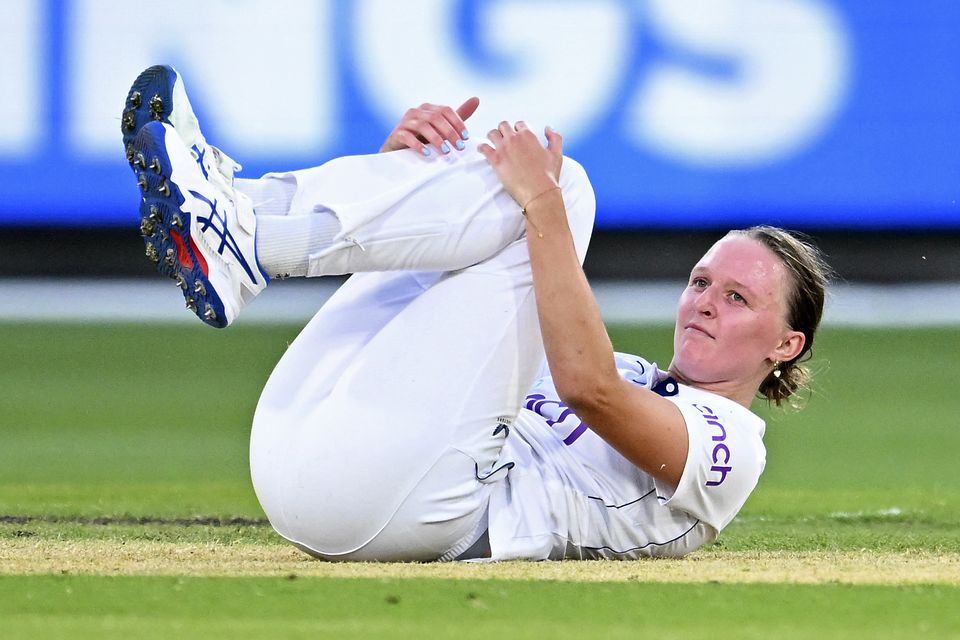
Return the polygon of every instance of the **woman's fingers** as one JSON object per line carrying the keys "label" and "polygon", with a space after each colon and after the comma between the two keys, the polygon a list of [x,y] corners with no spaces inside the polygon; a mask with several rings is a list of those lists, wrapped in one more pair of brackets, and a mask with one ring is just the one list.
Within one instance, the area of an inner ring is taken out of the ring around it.
{"label": "woman's fingers", "polygon": [[397,130],[394,135],[397,141],[402,144],[398,148],[409,148],[425,155],[429,155],[429,152],[426,147],[425,141],[412,132],[404,129],[405,130]]}
{"label": "woman's fingers", "polygon": [[493,165],[496,163],[497,158],[495,149],[487,143],[482,143],[477,146],[477,150]]}
{"label": "woman's fingers", "polygon": [[[536,137],[524,121],[517,121],[514,125],[507,121],[501,121],[495,129],[490,130],[487,134],[487,138],[495,144],[500,144],[507,138],[522,137],[536,139]],[[548,127],[545,130],[548,142],[547,148],[562,154],[562,140],[559,134]]]}
{"label": "woman's fingers", "polygon": [[464,142],[469,136],[465,121],[476,109],[479,104],[479,98],[470,98],[456,111],[449,106],[428,104],[421,106],[426,114],[425,123],[435,136],[431,141],[445,153],[449,153],[451,145],[461,150],[465,148]]}
{"label": "woman's fingers", "polygon": [[461,138],[466,139],[470,136],[465,125],[466,120],[470,118],[474,114],[480,103],[479,97],[471,97],[466,100],[456,111],[459,118],[460,118],[462,127],[461,132]]}
{"label": "woman's fingers", "polygon": [[563,150],[563,143],[562,136],[550,127],[546,126],[544,132],[548,143],[547,148],[553,153],[558,156],[562,156]]}
{"label": "woman's fingers", "polygon": [[[409,122],[408,128],[422,138],[439,149],[443,146],[446,132],[445,128],[440,124],[446,122],[440,115],[434,112],[429,112],[421,110],[420,114]],[[448,149],[445,151],[449,151],[449,145],[447,145]]]}
{"label": "woman's fingers", "polygon": [[524,121],[518,121],[515,125],[503,120],[497,127],[487,134],[491,144],[483,144],[477,147],[496,172],[507,192],[522,206],[538,194],[557,186],[562,159],[561,152],[561,141],[559,135],[550,130],[550,146],[544,148],[537,136],[528,127]]}
{"label": "woman's fingers", "polygon": [[407,148],[411,148],[429,156],[430,151],[427,145],[432,145],[443,153],[450,153],[454,148],[462,150],[466,147],[464,141],[470,136],[464,121],[473,115],[479,105],[479,98],[471,97],[456,110],[448,106],[426,103],[408,110],[382,147],[380,151],[389,151]]}
{"label": "woman's fingers", "polygon": [[535,137],[524,121],[517,121],[514,125],[508,121],[504,120],[499,123],[497,129],[491,130],[488,134],[488,138],[492,135],[497,135],[500,139],[517,136],[530,136]]}

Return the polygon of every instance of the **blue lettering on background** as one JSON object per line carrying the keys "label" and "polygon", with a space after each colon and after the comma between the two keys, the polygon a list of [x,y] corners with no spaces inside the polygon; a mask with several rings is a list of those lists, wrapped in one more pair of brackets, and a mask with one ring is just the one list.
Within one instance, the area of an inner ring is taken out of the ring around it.
{"label": "blue lettering on background", "polygon": [[771,0],[762,3],[746,0],[573,0],[552,4],[515,0],[421,0],[411,3],[250,0],[241,14],[226,4],[171,0],[149,21],[115,21],[129,7],[119,0],[19,0],[5,7],[5,68],[0,80],[0,224],[136,225],[138,194],[120,147],[119,118],[128,86],[142,68],[158,62],[172,62],[183,74],[208,138],[244,164],[244,177],[314,165],[336,156],[375,151],[405,109],[425,101],[453,103],[478,93],[482,108],[470,125],[475,138],[504,117],[551,125],[565,134],[565,152],[583,163],[595,185],[599,228],[721,228],[764,222],[800,228],[960,228],[960,84],[956,78],[960,55],[953,33],[960,20],[960,2],[908,4],[887,0]]}

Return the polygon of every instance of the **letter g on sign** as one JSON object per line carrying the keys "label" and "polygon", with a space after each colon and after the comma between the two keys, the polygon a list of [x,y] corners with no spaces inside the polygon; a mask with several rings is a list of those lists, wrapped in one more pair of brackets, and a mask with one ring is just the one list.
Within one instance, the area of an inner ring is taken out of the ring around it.
{"label": "letter g on sign", "polygon": [[[624,3],[619,0],[567,0],[560,2],[517,0],[466,3],[447,0],[358,0],[355,4],[355,54],[357,78],[363,92],[385,122],[390,122],[408,106],[421,103],[428,94],[432,101],[457,104],[467,96],[481,96],[481,107],[474,121],[491,125],[503,118],[521,118],[535,125],[549,125],[562,132],[569,144],[605,114],[620,88],[630,47],[630,22],[624,18]],[[467,10],[470,34],[458,29],[458,18]]]}

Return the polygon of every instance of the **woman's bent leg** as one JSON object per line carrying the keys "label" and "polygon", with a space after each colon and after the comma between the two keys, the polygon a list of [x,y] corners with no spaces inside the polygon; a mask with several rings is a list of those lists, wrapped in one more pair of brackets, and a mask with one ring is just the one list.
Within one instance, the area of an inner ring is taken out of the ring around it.
{"label": "woman's bent leg", "polygon": [[[456,271],[365,273],[353,276],[307,326],[282,359],[267,384],[256,413],[251,444],[251,470],[256,492],[272,524],[283,536],[318,555],[332,559],[423,560],[452,558],[469,546],[483,522],[489,483],[504,477],[498,457],[510,425],[541,364],[543,357],[525,238],[515,238],[502,247],[503,212],[489,199],[458,227],[471,230],[459,238],[493,248],[494,253],[474,259],[471,266]],[[342,246],[335,262],[348,269],[414,260],[399,238],[384,233],[414,223],[403,205],[384,216],[372,216],[381,235],[371,234],[362,239],[380,238],[368,246]],[[593,195],[582,169],[572,161],[565,166],[562,185],[579,252],[583,257],[593,221]],[[400,200],[457,214],[455,202],[428,203],[427,194],[416,188]],[[432,236],[424,245],[415,235],[409,245],[449,250],[446,239]],[[358,234],[366,230],[362,223],[353,227]]]}
{"label": "woman's bent leg", "polygon": [[[523,234],[524,222],[518,205],[505,191],[483,156],[474,147],[457,154],[429,159],[408,150],[391,153],[338,158],[316,168],[280,174],[269,174],[258,180],[237,181],[238,188],[252,197],[261,228],[278,227],[281,235],[285,227],[295,231],[290,244],[305,247],[299,268],[287,269],[293,273],[311,276],[334,275],[370,271],[407,270],[451,271],[473,265],[496,253]],[[336,232],[328,235],[325,221],[320,236],[319,243],[309,243],[318,219],[333,221]],[[258,254],[277,253],[262,245],[258,234]],[[261,209],[276,215],[260,215]]]}

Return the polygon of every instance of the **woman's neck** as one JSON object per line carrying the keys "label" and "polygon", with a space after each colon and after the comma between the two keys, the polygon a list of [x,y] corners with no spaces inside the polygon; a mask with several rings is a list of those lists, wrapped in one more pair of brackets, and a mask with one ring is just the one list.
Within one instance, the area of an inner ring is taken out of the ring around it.
{"label": "woman's neck", "polygon": [[759,385],[748,382],[721,381],[709,382],[701,382],[689,379],[679,371],[672,368],[667,371],[679,382],[688,386],[719,395],[750,409],[757,392]]}

